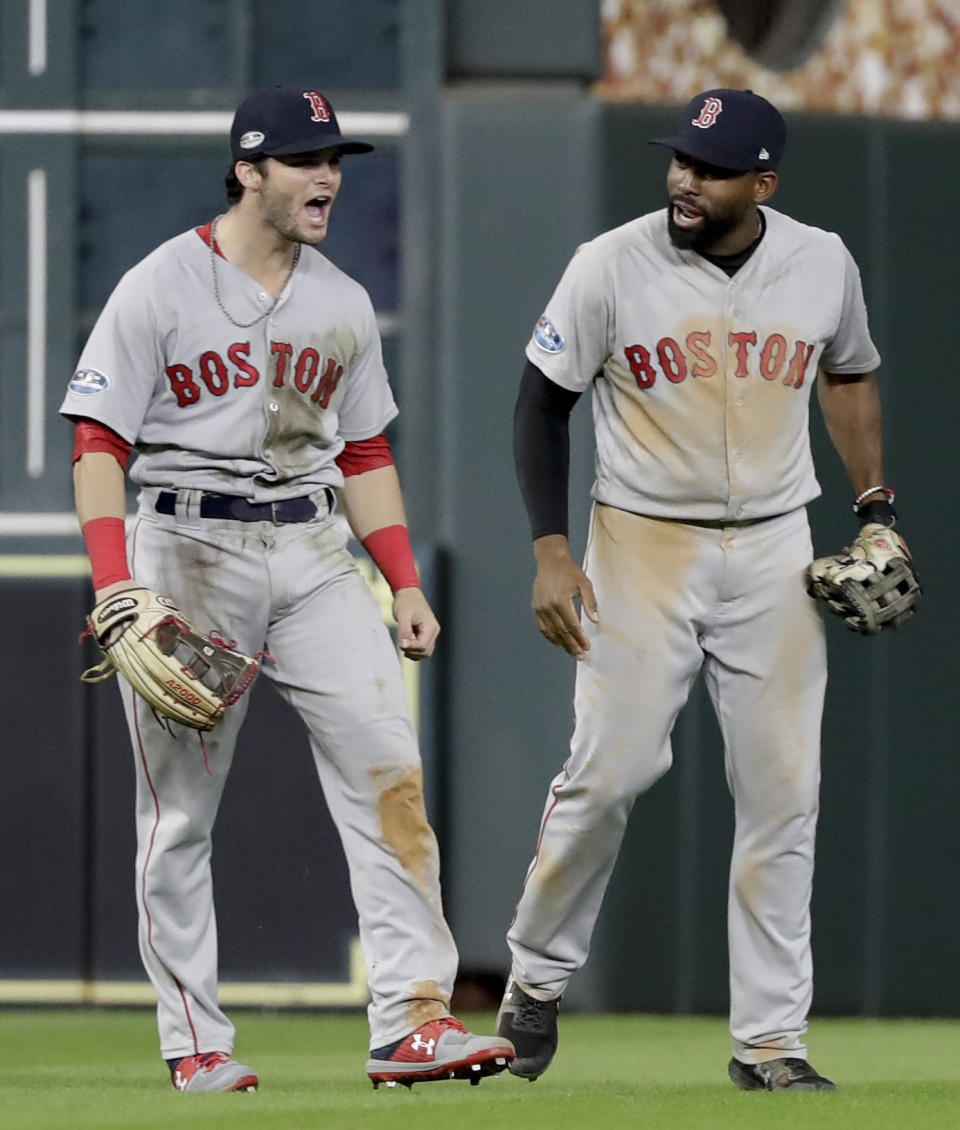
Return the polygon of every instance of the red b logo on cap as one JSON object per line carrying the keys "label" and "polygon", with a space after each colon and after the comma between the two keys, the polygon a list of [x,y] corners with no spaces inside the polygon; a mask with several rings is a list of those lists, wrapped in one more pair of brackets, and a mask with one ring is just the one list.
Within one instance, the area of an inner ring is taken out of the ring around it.
{"label": "red b logo on cap", "polygon": [[699,115],[698,118],[692,120],[692,125],[705,129],[714,125],[723,108],[721,99],[711,96],[706,99]]}
{"label": "red b logo on cap", "polygon": [[303,97],[309,101],[313,110],[311,120],[317,122],[329,122],[331,117],[329,107],[324,97],[320,94],[316,92],[304,92]]}

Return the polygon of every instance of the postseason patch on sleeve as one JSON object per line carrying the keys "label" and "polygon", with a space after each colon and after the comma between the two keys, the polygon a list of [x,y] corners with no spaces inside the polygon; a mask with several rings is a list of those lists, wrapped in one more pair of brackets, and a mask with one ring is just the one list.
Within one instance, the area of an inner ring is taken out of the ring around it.
{"label": "postseason patch on sleeve", "polygon": [[79,369],[73,376],[69,383],[69,389],[74,393],[85,396],[95,395],[107,390],[110,386],[109,378],[98,370],[92,369]]}
{"label": "postseason patch on sleeve", "polygon": [[545,351],[551,353],[560,353],[565,347],[565,341],[549,319],[545,315],[539,319],[534,332],[534,342]]}

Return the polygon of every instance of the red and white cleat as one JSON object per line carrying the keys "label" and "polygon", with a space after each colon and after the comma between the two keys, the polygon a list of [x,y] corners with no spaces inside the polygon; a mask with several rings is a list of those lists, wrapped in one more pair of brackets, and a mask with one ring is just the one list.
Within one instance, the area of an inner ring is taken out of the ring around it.
{"label": "red and white cleat", "polygon": [[172,1071],[172,1084],[176,1090],[196,1092],[244,1091],[256,1091],[259,1082],[257,1074],[248,1066],[237,1062],[223,1052],[210,1052],[180,1059]]}
{"label": "red and white cleat", "polygon": [[499,1073],[508,1066],[515,1054],[512,1042],[501,1037],[480,1036],[469,1032],[459,1020],[449,1017],[426,1023],[399,1041],[372,1052],[365,1069],[375,1089],[382,1083],[392,1086],[400,1084],[410,1087],[413,1083],[444,1079],[469,1079],[472,1084],[478,1084],[482,1077]]}

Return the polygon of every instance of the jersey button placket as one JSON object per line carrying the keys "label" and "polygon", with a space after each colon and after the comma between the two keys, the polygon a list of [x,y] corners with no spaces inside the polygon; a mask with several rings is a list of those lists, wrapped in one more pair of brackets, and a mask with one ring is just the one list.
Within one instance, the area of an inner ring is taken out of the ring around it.
{"label": "jersey button placket", "polygon": [[[278,364],[275,357],[269,369],[268,379],[263,388],[265,419],[265,427],[260,449],[262,457],[269,466],[270,471],[274,471],[273,462],[274,447],[279,431],[280,405],[277,390],[278,371],[274,366]],[[267,356],[271,356],[273,334],[264,325],[265,347]]]}
{"label": "jersey button placket", "polygon": [[270,417],[263,453],[265,459],[272,463],[273,455],[272,438],[275,434],[275,422],[278,418],[280,407],[278,402],[274,400],[268,401],[268,410]]}

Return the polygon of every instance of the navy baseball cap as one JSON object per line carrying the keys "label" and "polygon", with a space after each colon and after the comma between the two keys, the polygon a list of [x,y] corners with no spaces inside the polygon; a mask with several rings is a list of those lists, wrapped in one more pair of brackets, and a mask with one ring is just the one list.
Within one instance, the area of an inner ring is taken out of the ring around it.
{"label": "navy baseball cap", "polygon": [[374,148],[371,144],[342,136],[332,105],[322,93],[300,87],[278,86],[252,94],[241,103],[235,114],[231,129],[231,147],[234,160],[252,161],[265,156],[289,155],[336,147],[346,153],[368,153]]}
{"label": "navy baseball cap", "polygon": [[781,159],[786,139],[786,125],[780,113],[769,101],[750,90],[719,88],[705,91],[697,95],[688,103],[674,133],[667,137],[652,139],[650,143],[662,145],[693,158],[718,167],[739,172],[776,170]]}

